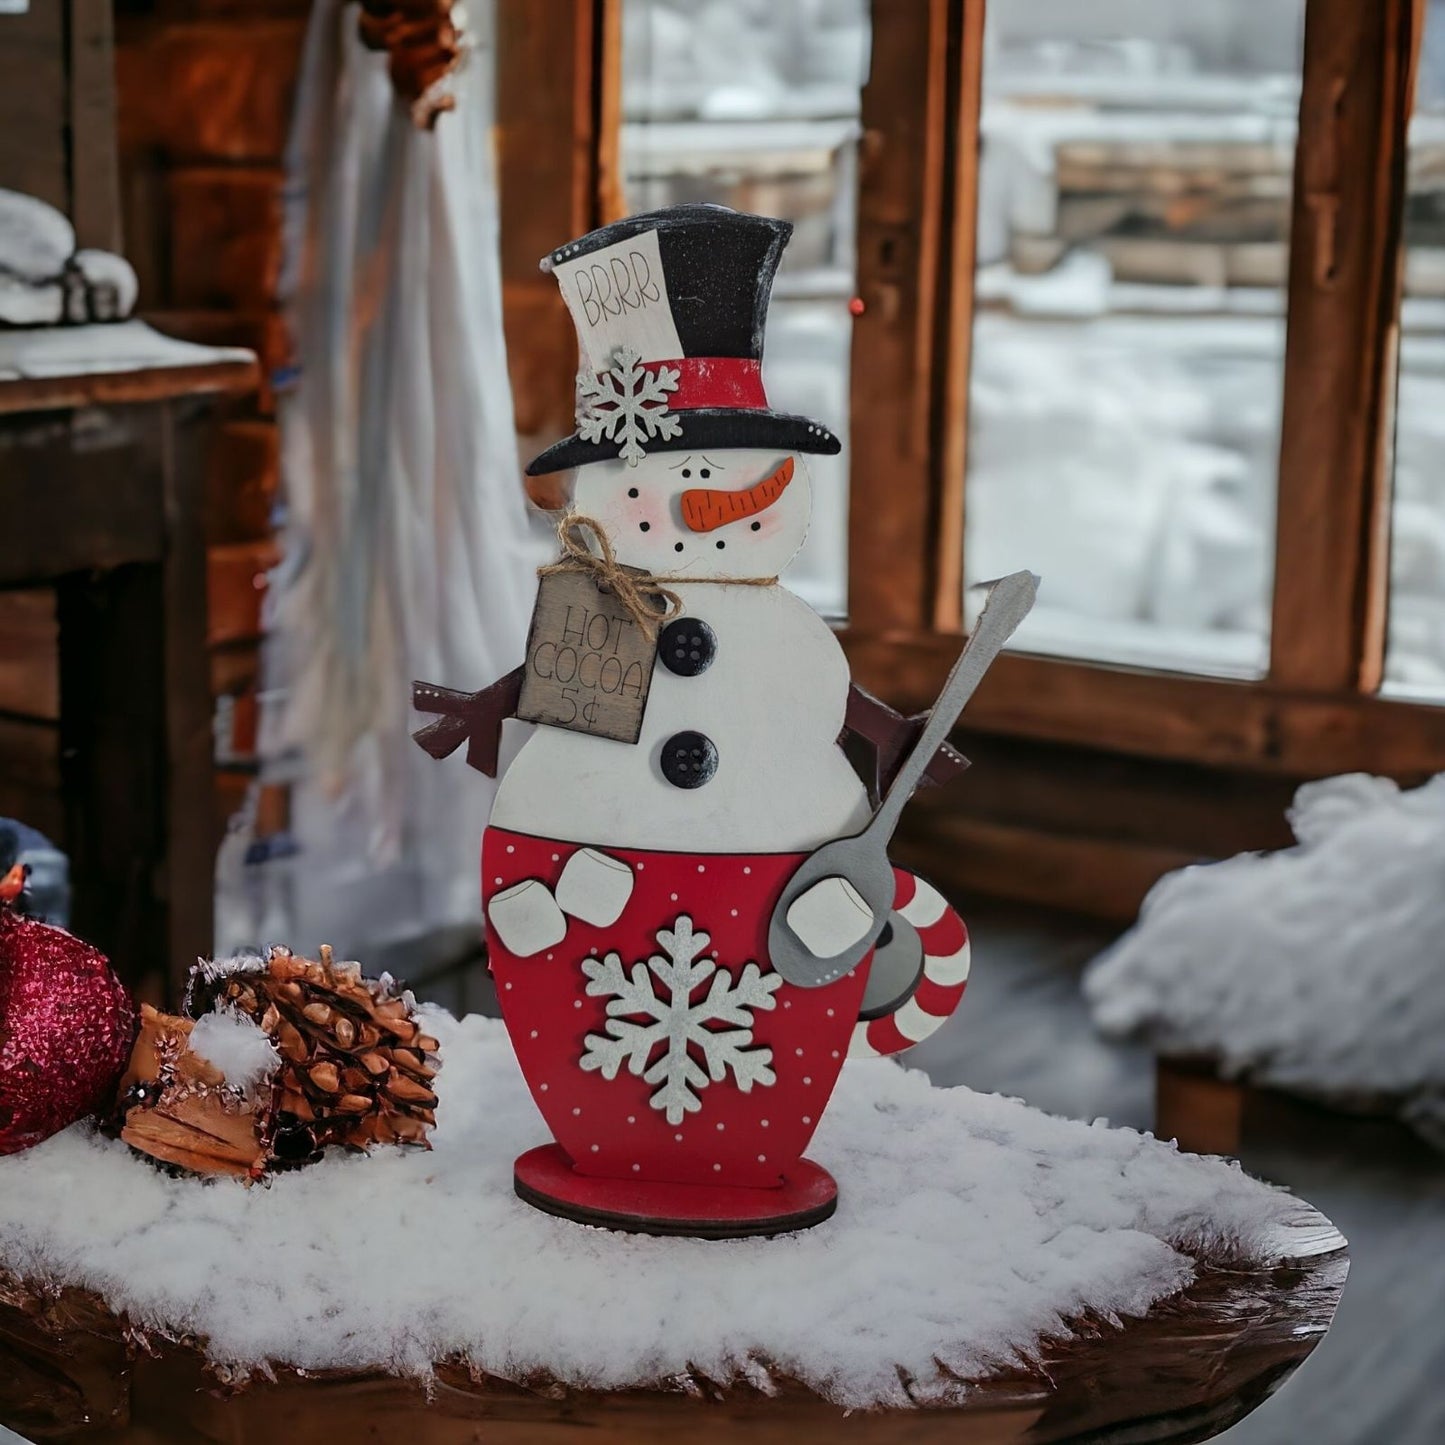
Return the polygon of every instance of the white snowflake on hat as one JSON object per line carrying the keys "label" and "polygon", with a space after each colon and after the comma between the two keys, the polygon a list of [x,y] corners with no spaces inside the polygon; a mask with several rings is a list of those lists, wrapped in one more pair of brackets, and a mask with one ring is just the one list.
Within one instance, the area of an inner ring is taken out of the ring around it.
{"label": "white snowflake on hat", "polygon": [[[782,976],[763,972],[755,962],[747,962],[736,979],[710,958],[697,958],[710,941],[708,933],[694,931],[691,919],[685,915],[655,936],[666,952],[634,965],[629,977],[617,952],[583,961],[588,996],[608,997],[606,1035],[588,1034],[580,1067],[614,1080],[623,1064],[657,1088],[649,1102],[674,1125],[703,1108],[699,1091],[731,1074],[742,1092],[775,1084],[771,1047],[753,1048],[753,1010],[774,1010]],[[712,983],[705,997],[693,1004],[692,994],[710,978]],[[660,1056],[648,1066],[657,1045],[665,1045]],[[665,992],[661,997],[654,984],[654,976]]]}
{"label": "white snowflake on hat", "polygon": [[679,370],[662,365],[651,370],[641,365],[638,351],[624,347],[616,351],[610,370],[596,375],[584,369],[577,377],[577,424],[579,437],[594,444],[604,438],[620,443],[619,457],[633,467],[646,454],[642,443],[655,437],[666,440],[681,436],[681,421],[669,411],[669,395],[678,389]]}

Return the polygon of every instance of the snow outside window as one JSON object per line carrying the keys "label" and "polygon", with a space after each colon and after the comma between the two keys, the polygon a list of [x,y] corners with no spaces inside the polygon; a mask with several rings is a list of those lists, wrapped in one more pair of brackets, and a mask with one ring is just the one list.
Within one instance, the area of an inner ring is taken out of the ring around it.
{"label": "snow outside window", "polygon": [[990,0],[984,68],[977,302],[970,403],[964,571],[969,582],[1029,566],[1044,578],[1038,607],[1015,638],[1020,650],[1240,677],[1260,677],[1268,665],[1290,202],[1302,50],[1304,0],[1225,0],[1204,7],[1190,0]]}
{"label": "snow outside window", "polygon": [[790,220],[795,228],[774,287],[764,357],[764,382],[773,408],[817,418],[845,441],[841,455],[808,457],[814,485],[814,517],[808,541],[785,575],[785,582],[825,616],[842,617],[846,604],[849,372],[855,268],[856,153],[861,88],[867,73],[870,38],[867,0],[624,0],[623,19],[622,157],[628,209],[634,213],[686,202],[709,201]]}

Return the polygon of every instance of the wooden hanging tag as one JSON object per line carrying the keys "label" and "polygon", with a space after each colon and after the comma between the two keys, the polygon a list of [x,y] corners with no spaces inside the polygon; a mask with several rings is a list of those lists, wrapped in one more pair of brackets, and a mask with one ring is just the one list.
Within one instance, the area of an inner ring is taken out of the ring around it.
{"label": "wooden hanging tag", "polygon": [[639,738],[656,657],[656,640],[648,637],[628,610],[612,592],[602,590],[590,572],[579,570],[541,575],[528,638],[525,668],[517,718],[634,744]]}

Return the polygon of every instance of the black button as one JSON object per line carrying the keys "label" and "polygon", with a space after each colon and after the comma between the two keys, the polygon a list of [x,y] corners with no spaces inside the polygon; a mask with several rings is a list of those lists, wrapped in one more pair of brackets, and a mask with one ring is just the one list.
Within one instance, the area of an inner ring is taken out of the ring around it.
{"label": "black button", "polygon": [[684,617],[674,621],[664,628],[659,638],[659,658],[668,669],[679,676],[692,677],[704,672],[715,659],[717,648],[716,635],[707,623],[697,618]]}
{"label": "black button", "polygon": [[712,741],[703,734],[693,731],[685,731],[672,736],[662,745],[661,768],[664,776],[669,783],[680,788],[691,789],[702,786],[712,778],[718,766],[718,752]]}

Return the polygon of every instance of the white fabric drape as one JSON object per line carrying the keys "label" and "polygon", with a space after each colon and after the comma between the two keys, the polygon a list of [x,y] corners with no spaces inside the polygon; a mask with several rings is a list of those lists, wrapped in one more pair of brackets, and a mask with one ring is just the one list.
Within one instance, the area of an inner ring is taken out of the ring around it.
{"label": "white fabric drape", "polygon": [[[503,341],[495,185],[490,151],[491,55],[484,35],[456,82],[458,105],[429,132],[415,130],[387,80],[384,60],[358,44],[353,5],[321,0],[312,12],[288,162],[287,259],[283,288],[301,370],[281,410],[286,560],[274,580],[263,749],[273,775],[295,775],[293,829],[298,845],[290,924],[298,947],[326,938],[348,951],[478,916],[477,847],[492,787],[457,757],[438,765],[411,743],[410,683],[414,677],[475,689],[520,662],[539,551],[523,499]],[[467,7],[474,26],[488,17],[482,4]]]}

